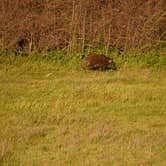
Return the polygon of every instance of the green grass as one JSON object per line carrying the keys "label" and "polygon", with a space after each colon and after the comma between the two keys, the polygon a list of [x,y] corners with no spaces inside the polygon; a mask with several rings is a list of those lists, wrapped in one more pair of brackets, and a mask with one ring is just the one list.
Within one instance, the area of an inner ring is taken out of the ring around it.
{"label": "green grass", "polygon": [[73,60],[76,65],[69,65],[57,63],[53,63],[48,60],[25,58],[5,57],[1,56],[0,59],[0,165],[5,166],[38,166],[42,165],[47,166],[53,165],[66,166],[108,166],[112,165],[115,166],[126,165],[143,166],[147,165],[162,166],[166,166],[166,71],[148,68],[139,69],[137,68],[124,67],[115,72],[111,71],[102,72],[92,71],[85,71],[80,68],[81,64],[78,64]]}

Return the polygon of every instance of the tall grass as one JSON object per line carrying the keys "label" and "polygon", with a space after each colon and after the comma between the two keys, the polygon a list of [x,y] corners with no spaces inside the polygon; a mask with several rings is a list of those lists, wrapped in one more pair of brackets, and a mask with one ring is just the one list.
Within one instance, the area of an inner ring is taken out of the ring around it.
{"label": "tall grass", "polygon": [[[81,70],[83,69],[84,61],[84,57],[86,57],[91,52],[99,54],[105,54],[105,46],[101,44],[93,48],[88,47],[84,50],[84,54],[81,52],[69,53],[64,51],[58,50],[40,51],[27,52],[26,50],[22,52],[16,54],[16,52],[9,50],[6,51],[2,49],[0,52],[0,62],[4,64],[5,63],[12,65],[13,64],[24,65],[24,63],[22,62],[33,63],[48,62],[56,67],[63,69],[64,68],[77,69]],[[166,63],[166,45],[165,41],[162,41],[154,45],[146,45],[141,47],[133,48],[129,49],[125,51],[122,51],[116,48],[107,48],[107,56],[113,58],[119,69],[128,68],[146,68],[161,69],[165,69]]]}

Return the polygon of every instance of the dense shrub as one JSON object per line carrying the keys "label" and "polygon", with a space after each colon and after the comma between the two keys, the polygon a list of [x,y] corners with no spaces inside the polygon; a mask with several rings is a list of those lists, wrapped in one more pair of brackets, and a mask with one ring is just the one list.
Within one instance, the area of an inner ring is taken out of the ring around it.
{"label": "dense shrub", "polygon": [[10,0],[2,0],[0,3],[0,46],[2,47],[15,48],[20,51],[20,41],[28,41],[29,45],[25,45],[26,49],[30,50],[39,49],[59,49],[66,50],[71,52],[76,51],[83,51],[88,48],[94,48],[100,44],[104,44],[105,52],[108,52],[109,47],[111,46],[125,49],[132,46],[148,43],[151,43],[157,40],[165,40],[166,38],[165,30],[166,20],[165,5],[164,0],[122,0],[78,0],[67,0],[69,1],[55,0],[50,1],[42,0],[18,0],[14,1]]}

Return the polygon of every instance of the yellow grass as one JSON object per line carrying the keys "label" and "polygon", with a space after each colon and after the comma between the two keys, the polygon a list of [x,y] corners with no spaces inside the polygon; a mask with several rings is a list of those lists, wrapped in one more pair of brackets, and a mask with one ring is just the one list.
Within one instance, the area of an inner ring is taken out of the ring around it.
{"label": "yellow grass", "polygon": [[105,72],[98,72],[78,70],[57,69],[57,67],[45,62],[35,63],[28,62],[21,65],[6,65],[1,62],[0,69],[0,165],[5,166],[9,165],[14,166],[20,165],[23,166],[59,166],[109,166],[132,165],[145,166],[143,165],[165,166],[166,162],[166,82],[165,71],[153,71],[149,69],[145,69],[133,70],[125,69],[114,72],[109,71]]}

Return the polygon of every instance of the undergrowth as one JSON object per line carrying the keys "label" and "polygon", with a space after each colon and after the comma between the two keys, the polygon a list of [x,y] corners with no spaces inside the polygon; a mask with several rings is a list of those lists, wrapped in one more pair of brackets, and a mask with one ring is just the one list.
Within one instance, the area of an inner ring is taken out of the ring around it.
{"label": "undergrowth", "polygon": [[[12,65],[12,64],[16,64],[21,65],[21,63],[27,62],[29,61],[34,62],[38,61],[39,62],[41,61],[48,62],[54,65],[61,67],[75,69],[82,69],[84,65],[84,57],[85,57],[90,53],[105,54],[105,48],[102,44],[97,47],[92,49],[88,48],[84,50],[84,55],[81,53],[70,53],[70,54],[63,51],[58,50],[42,51],[36,51],[29,53],[28,53],[24,51],[20,53],[16,53],[11,50],[3,51],[5,50],[1,49],[0,54],[0,63],[4,63]],[[123,68],[147,68],[162,69],[166,69],[166,42],[161,42],[155,45],[147,45],[143,47],[140,47],[131,49],[124,51],[118,51],[120,50],[114,48],[110,48],[107,53],[107,56],[113,58],[116,64],[118,69]]]}

